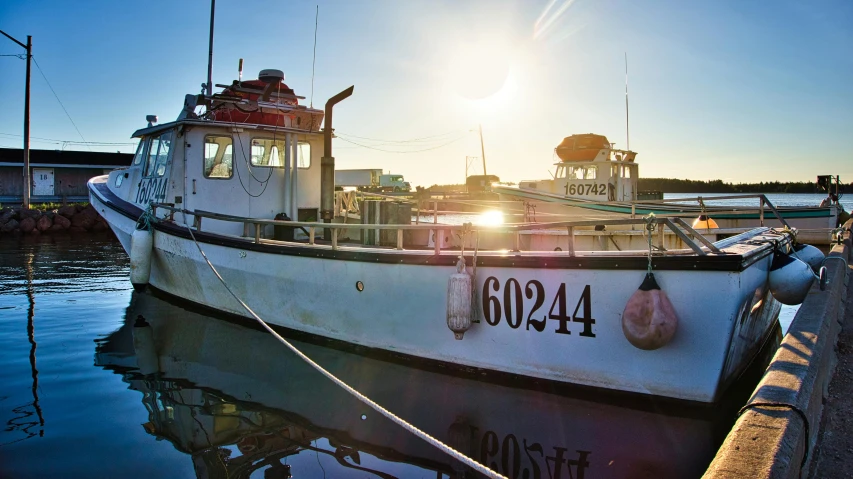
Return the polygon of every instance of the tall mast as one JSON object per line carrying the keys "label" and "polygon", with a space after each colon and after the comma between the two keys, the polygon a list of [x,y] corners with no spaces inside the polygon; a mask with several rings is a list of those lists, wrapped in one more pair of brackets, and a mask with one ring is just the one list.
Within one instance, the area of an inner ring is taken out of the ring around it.
{"label": "tall mast", "polygon": [[628,73],[627,56],[627,52],[625,52],[625,92],[626,114],[626,149],[630,151],[629,122],[629,115],[628,92]]}
{"label": "tall mast", "polygon": [[484,146],[482,129],[482,125],[480,123],[479,128],[479,135],[481,146],[481,151],[483,166],[483,171],[484,176],[487,175],[486,166],[486,159],[484,151]]}
{"label": "tall mast", "polygon": [[215,0],[211,0],[210,26],[209,43],[209,52],[207,76],[206,93],[208,97],[212,96],[212,70],[213,52],[214,30],[214,22],[215,4]]}

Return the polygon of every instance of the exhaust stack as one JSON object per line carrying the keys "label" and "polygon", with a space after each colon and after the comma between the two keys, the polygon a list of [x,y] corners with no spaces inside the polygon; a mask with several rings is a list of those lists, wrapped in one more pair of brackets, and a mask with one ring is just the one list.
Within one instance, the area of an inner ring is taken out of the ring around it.
{"label": "exhaust stack", "polygon": [[[335,95],[326,102],[325,109],[324,142],[324,150],[321,162],[321,217],[325,223],[331,223],[333,217],[334,201],[334,181],[335,161],[332,155],[332,114],[334,105],[347,98],[353,94],[354,86],[350,87]],[[323,235],[326,239],[330,239],[330,230],[327,228]]]}

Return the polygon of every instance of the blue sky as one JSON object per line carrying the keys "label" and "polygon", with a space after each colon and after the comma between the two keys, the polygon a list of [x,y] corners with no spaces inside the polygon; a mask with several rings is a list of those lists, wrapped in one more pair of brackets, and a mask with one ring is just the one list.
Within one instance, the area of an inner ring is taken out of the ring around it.
{"label": "blue sky", "polygon": [[[298,94],[310,97],[315,5],[320,7],[314,105],[352,84],[356,93],[336,108],[335,156],[339,168],[375,167],[406,175],[414,185],[462,182],[466,156],[480,156],[476,125],[483,124],[488,171],[508,180],[544,178],[552,168],[554,147],[569,134],[592,132],[606,135],[618,147],[625,148],[624,53],[628,55],[631,122],[630,145],[638,154],[641,176],[740,181],[809,181],[819,174],[839,174],[846,183],[853,180],[853,1],[632,1],[614,0],[324,1],[218,0],[213,82],[227,83],[236,78],[238,58],[245,58],[244,78],[254,78],[261,68],[281,68]],[[4,0],[0,5],[0,28],[21,40],[33,34],[34,56],[86,141],[125,143],[151,112],[167,122],[178,114],[184,93],[198,93],[206,75],[209,3],[205,1],[88,2]],[[0,118],[0,147],[19,147],[22,133],[24,61],[6,55],[0,59],[4,111]],[[32,137],[82,141],[34,65],[32,83]],[[17,54],[24,50],[0,37],[0,54]],[[33,148],[60,148],[61,144],[33,140]],[[130,151],[130,144],[91,148]]]}

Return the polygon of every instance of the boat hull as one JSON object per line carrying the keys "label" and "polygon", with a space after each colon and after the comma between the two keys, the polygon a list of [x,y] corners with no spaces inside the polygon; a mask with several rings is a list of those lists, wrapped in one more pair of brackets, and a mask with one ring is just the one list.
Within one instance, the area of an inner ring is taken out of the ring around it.
{"label": "boat hull", "polygon": [[[392,473],[396,477],[432,477],[424,471],[401,470],[392,463],[401,462],[462,477],[465,467],[356,400],[289,352],[266,332],[243,327],[184,310],[146,293],[135,293],[127,310],[125,325],[100,342],[95,357],[96,365],[121,373],[131,389],[137,390],[150,413],[153,433],[172,442],[180,450],[197,458],[213,447],[237,443],[240,452],[258,461],[262,452],[274,455],[283,446],[325,438],[336,447],[362,451],[361,465]],[[627,477],[638,468],[655,477],[696,477],[704,470],[730,422],[724,408],[700,409],[669,407],[662,411],[657,401],[606,402],[598,396],[578,397],[531,391],[446,375],[400,364],[393,364],[308,343],[296,342],[297,347],[364,394],[432,436],[509,477],[582,477],[584,469],[587,477]],[[232,456],[226,465],[216,457],[207,466],[232,467],[241,462]],[[133,328],[133,317],[145,316],[151,327]],[[554,456],[572,461],[569,473]],[[275,442],[278,435],[302,441]],[[348,474],[331,470],[330,477]],[[369,453],[384,461],[365,459]]]}
{"label": "boat hull", "polygon": [[[730,380],[750,362],[779,312],[779,305],[767,291],[766,281],[771,259],[770,253],[735,271],[712,271],[688,258],[656,273],[657,280],[672,302],[679,317],[679,329],[672,342],[659,350],[643,351],[631,346],[623,334],[621,320],[623,308],[646,274],[643,264],[617,258],[565,268],[567,258],[524,258],[511,252],[479,262],[474,283],[476,321],[459,341],[446,326],[447,287],[456,253],[419,252],[349,253],[348,259],[332,254],[330,248],[313,254],[311,249],[294,245],[260,246],[247,239],[197,232],[197,244],[180,225],[159,224],[155,230],[149,284],[176,297],[231,314],[250,317],[219,281],[200,253],[201,248],[233,292],[270,324],[385,352],[468,368],[497,371],[518,376],[702,402],[714,402]],[[90,181],[91,201],[115,231],[127,251],[138,209],[115,198],[95,179]],[[748,323],[751,328],[738,328],[745,334],[734,334],[739,324]]]}

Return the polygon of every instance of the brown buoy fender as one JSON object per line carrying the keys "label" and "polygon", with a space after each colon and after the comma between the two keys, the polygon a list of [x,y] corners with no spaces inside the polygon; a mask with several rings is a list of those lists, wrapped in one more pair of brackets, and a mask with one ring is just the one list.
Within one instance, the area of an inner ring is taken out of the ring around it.
{"label": "brown buoy fender", "polygon": [[652,273],[648,273],[640,287],[629,299],[622,314],[622,325],[623,333],[630,343],[637,348],[645,350],[653,350],[661,348],[670,342],[675,334],[678,326],[678,319],[673,306],[665,293],[661,290]]}

